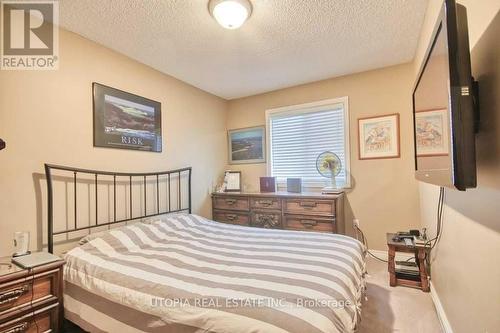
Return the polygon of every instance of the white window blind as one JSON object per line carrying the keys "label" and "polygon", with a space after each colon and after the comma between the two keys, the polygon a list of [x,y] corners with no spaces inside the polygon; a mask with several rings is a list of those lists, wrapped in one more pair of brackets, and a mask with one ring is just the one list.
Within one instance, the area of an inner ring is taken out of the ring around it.
{"label": "white window blind", "polygon": [[336,178],[337,186],[349,186],[348,176],[349,172],[348,131],[347,103],[339,102],[331,104],[316,106],[294,107],[290,110],[277,110],[268,112],[269,145],[270,157],[270,175],[277,177],[278,183],[284,183],[288,177],[301,177],[305,186],[322,186],[329,184],[329,180],[319,174],[316,168],[316,160],[319,154],[326,151],[330,151],[338,155],[342,163],[342,171]]}

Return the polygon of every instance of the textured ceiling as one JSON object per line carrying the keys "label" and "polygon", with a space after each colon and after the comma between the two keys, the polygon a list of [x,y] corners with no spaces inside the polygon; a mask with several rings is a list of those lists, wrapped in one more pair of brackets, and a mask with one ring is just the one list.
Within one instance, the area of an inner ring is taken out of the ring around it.
{"label": "textured ceiling", "polygon": [[413,58],[428,0],[252,0],[253,12],[249,20],[238,30],[227,30],[218,25],[208,12],[206,0],[60,0],[60,25],[67,29],[106,46],[185,82],[226,99],[232,99],[337,76],[408,62]]}

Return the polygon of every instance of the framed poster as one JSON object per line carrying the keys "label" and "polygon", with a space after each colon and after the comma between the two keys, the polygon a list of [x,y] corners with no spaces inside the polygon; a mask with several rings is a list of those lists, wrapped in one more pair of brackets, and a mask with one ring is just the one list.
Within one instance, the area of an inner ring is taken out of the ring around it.
{"label": "framed poster", "polygon": [[240,164],[261,163],[265,163],[265,137],[266,133],[264,125],[257,127],[228,130],[228,148],[229,164]]}
{"label": "framed poster", "polygon": [[101,147],[127,149],[157,152],[162,152],[161,119],[161,103],[136,95],[96,83],[93,83],[93,108],[94,130],[94,147]]}
{"label": "framed poster", "polygon": [[417,156],[444,156],[449,154],[448,118],[448,112],[446,108],[443,109],[419,111],[415,113],[416,141]]}
{"label": "framed poster", "polygon": [[369,159],[400,158],[399,127],[399,114],[390,114],[386,115],[362,118],[358,118],[358,131],[359,153],[359,160]]}

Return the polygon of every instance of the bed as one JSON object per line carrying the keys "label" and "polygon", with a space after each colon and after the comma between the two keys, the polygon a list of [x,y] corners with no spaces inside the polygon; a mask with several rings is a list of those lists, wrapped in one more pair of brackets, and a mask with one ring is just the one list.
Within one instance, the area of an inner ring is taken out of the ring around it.
{"label": "bed", "polygon": [[153,332],[186,333],[212,332],[223,333],[317,333],[354,332],[360,320],[360,303],[364,291],[365,249],[360,242],[348,236],[322,233],[262,229],[218,223],[190,213],[190,206],[183,212],[179,210],[149,214],[145,211],[140,222],[90,234],[84,237],[78,246],[66,253],[64,303],[65,317],[87,331],[96,332]]}

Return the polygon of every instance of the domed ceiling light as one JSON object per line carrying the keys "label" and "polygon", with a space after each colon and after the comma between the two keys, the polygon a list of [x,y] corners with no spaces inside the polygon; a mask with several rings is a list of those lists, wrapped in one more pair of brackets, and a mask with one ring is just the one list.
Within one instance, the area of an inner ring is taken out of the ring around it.
{"label": "domed ceiling light", "polygon": [[242,26],[245,21],[250,17],[252,10],[252,6],[249,0],[210,0],[208,6],[211,14],[221,26],[227,29],[236,29]]}

